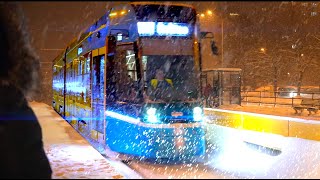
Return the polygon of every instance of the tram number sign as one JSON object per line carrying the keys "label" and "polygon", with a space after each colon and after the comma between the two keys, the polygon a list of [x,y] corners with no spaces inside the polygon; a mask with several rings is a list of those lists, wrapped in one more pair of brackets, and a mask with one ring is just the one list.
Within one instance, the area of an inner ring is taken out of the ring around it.
{"label": "tram number sign", "polygon": [[183,115],[183,113],[181,112],[175,112],[175,111],[170,114],[174,117],[184,116]]}

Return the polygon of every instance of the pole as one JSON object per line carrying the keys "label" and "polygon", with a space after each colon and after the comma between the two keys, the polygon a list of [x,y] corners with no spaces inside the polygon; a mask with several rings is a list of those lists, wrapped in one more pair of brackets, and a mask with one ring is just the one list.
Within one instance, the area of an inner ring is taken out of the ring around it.
{"label": "pole", "polygon": [[222,42],[221,40],[222,44],[222,48],[221,59],[222,68],[223,67],[224,59],[224,25],[223,16],[222,19],[221,27],[222,33]]}

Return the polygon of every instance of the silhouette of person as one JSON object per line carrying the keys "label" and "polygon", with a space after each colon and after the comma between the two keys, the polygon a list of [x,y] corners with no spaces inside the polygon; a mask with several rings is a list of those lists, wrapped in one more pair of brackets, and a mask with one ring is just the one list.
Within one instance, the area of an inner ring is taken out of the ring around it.
{"label": "silhouette of person", "polygon": [[0,141],[1,145],[0,152],[0,178],[22,178],[51,179],[52,171],[43,147],[41,127],[33,111],[28,105],[26,98],[34,93],[38,85],[38,80],[39,62],[38,58],[31,49],[21,8],[17,3],[9,2],[1,2],[0,7],[0,95]]}
{"label": "silhouette of person", "polygon": [[155,78],[150,81],[150,84],[148,90],[149,97],[151,100],[155,100],[162,101],[166,98],[167,95],[166,94],[170,92],[173,87],[173,83],[171,79],[165,77],[164,71],[161,69],[157,69],[156,72]]}
{"label": "silhouette of person", "polygon": [[167,78],[165,78],[165,75],[162,69],[158,69],[157,68],[156,73],[155,79],[152,79],[151,82],[151,87],[154,89],[160,88],[173,87],[173,84],[171,79]]}

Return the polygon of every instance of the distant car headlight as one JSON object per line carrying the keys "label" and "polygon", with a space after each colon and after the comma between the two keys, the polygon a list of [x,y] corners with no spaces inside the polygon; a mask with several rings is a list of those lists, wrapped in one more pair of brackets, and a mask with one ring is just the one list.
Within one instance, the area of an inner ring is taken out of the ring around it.
{"label": "distant car headlight", "polygon": [[289,96],[291,97],[295,97],[297,94],[298,93],[290,92]]}
{"label": "distant car headlight", "polygon": [[196,107],[193,109],[193,113],[194,121],[202,121],[203,119],[203,112],[202,108],[198,107]]}
{"label": "distant car headlight", "polygon": [[149,108],[147,111],[147,116],[146,121],[150,123],[158,123],[160,122],[158,118],[157,119],[156,110],[157,112],[156,108]]}

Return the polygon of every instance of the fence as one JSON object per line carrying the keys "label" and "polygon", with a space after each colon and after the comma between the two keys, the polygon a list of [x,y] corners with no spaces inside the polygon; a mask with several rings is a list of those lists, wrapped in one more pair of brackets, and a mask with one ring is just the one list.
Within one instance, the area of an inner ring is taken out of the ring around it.
{"label": "fence", "polygon": [[292,107],[300,104],[302,99],[309,99],[320,100],[320,92],[300,92],[300,95],[296,95],[298,94],[298,92],[278,91],[241,91],[241,104],[259,104],[259,106],[263,104],[276,106],[277,105],[288,106],[292,106]]}

